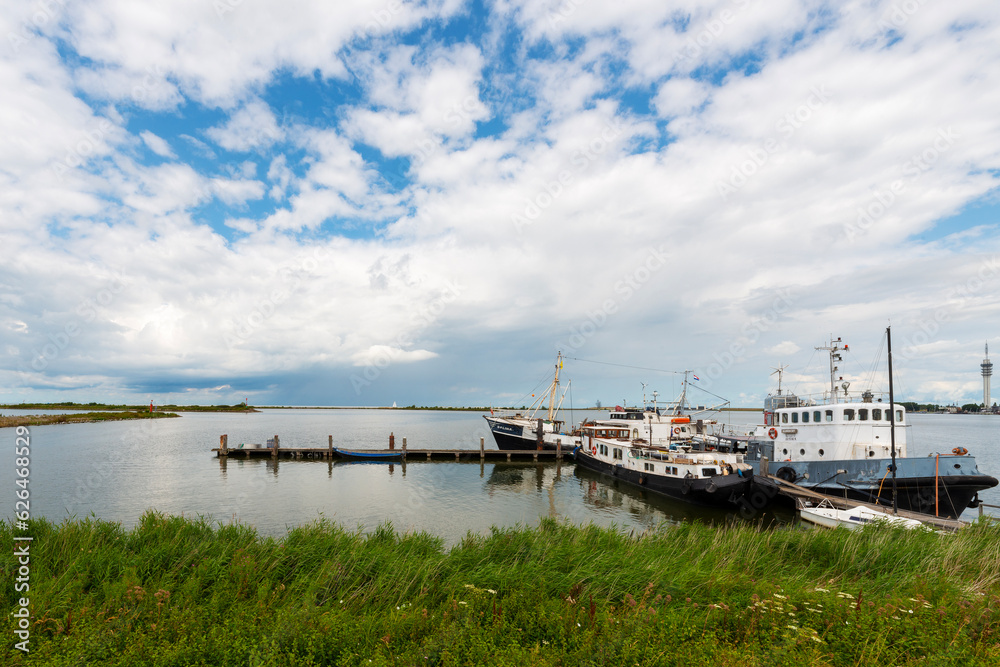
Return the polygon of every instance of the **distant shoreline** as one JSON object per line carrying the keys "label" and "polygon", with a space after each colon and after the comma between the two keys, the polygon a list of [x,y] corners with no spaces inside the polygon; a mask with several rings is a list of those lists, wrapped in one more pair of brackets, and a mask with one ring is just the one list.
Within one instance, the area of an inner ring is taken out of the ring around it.
{"label": "distant shoreline", "polygon": [[113,412],[88,412],[80,414],[34,415],[10,416],[0,416],[0,428],[24,426],[35,426],[57,424],[86,423],[144,419],[175,418],[181,416],[171,412],[159,412],[117,411]]}

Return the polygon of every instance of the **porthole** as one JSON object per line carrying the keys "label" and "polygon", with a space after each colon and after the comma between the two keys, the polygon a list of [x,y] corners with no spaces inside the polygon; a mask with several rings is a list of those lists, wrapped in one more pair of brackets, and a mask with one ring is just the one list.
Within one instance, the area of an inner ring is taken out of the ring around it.
{"label": "porthole", "polygon": [[819,449],[818,452],[819,456],[821,456],[821,458],[824,454],[824,450],[823,449]]}
{"label": "porthole", "polygon": [[788,454],[788,450],[786,449],[784,449],[782,450],[784,455],[787,455]]}
{"label": "porthole", "polygon": [[875,454],[874,451],[869,451],[868,455],[870,456],[868,457],[874,457]]}
{"label": "porthole", "polygon": [[954,464],[954,468],[956,469],[960,469],[961,467],[961,465],[959,464]]}
{"label": "porthole", "polygon": [[805,455],[805,451],[804,449],[800,449],[800,455]]}

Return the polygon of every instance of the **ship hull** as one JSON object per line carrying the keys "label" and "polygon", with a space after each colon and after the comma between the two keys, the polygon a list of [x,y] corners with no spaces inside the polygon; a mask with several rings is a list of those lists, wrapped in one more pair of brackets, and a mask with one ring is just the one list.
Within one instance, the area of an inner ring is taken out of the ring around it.
{"label": "ship hull", "polygon": [[[942,456],[938,457],[897,459],[896,500],[897,508],[956,520],[966,508],[978,506],[978,492],[998,485],[996,478],[979,472],[974,458],[967,456]],[[893,483],[890,471],[891,459],[874,459],[870,460],[854,460],[771,462],[767,472],[803,487],[823,494],[891,507],[893,503]],[[760,469],[760,460],[747,460],[757,473]]]}
{"label": "ship hull", "polygon": [[574,454],[576,462],[585,468],[686,503],[734,510],[752,507],[759,509],[767,505],[777,494],[777,485],[754,475],[739,476],[735,474],[691,479],[655,474],[629,469],[621,465],[609,463],[589,454],[583,448],[577,448]]}

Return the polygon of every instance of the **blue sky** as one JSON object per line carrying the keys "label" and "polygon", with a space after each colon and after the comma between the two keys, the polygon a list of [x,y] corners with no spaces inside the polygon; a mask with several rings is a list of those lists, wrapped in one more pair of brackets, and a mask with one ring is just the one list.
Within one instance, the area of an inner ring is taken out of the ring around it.
{"label": "blue sky", "polygon": [[4,261],[0,269],[0,402],[75,400],[336,405],[497,405],[521,401],[563,350],[576,404],[639,402],[642,382],[666,397],[679,391],[677,370],[698,372],[701,387],[738,405],[757,406],[773,387],[772,367],[787,363],[786,382],[801,394],[823,392],[825,360],[813,351],[833,334],[852,343],[854,386],[861,390],[887,323],[893,325],[900,394],[914,400],[964,403],[981,396],[980,360],[987,339],[1000,351],[997,184],[1000,167],[1000,13],[995,3],[896,2],[568,0],[283,2],[222,0],[139,4],[107,0],[67,4],[9,3],[1,18],[0,74],[3,78],[0,225]]}

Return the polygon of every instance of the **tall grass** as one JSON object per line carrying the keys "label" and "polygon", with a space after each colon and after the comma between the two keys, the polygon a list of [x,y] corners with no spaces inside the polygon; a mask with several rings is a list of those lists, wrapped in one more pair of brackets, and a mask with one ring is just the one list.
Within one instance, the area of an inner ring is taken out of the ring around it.
{"label": "tall grass", "polygon": [[[310,665],[623,664],[747,665],[1000,664],[1000,528],[980,523],[952,536],[920,531],[869,529],[859,532],[759,528],[745,524],[721,527],[687,524],[637,535],[617,530],[543,520],[537,528],[495,529],[488,535],[471,534],[447,551],[439,538],[422,533],[400,535],[386,524],[367,534],[323,521],[293,529],[282,539],[263,538],[244,524],[223,525],[149,512],[132,531],[95,519],[31,523],[31,654],[15,650],[12,618],[5,614],[2,664]],[[4,606],[13,611],[17,599],[12,580],[16,565],[8,549],[2,557]],[[0,527],[0,539],[12,545],[12,526]]]}

